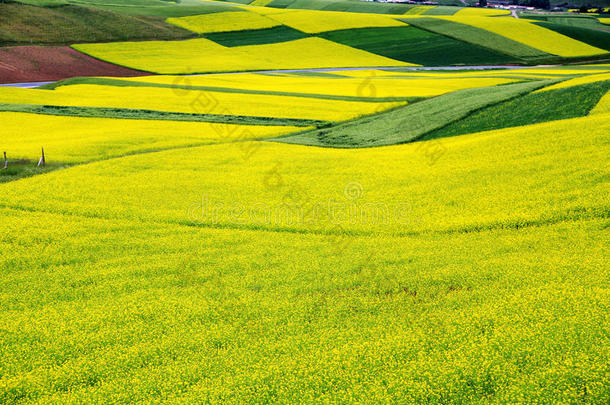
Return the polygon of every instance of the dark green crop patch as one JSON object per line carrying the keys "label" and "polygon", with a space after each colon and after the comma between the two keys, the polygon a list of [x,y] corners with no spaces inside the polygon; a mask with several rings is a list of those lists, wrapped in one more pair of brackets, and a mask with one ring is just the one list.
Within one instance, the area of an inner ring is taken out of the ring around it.
{"label": "dark green crop patch", "polygon": [[393,59],[428,66],[467,65],[498,64],[517,63],[517,59],[502,53],[483,47],[411,26],[403,27],[371,28],[352,29],[335,31],[320,34],[319,36],[326,39]]}
{"label": "dark green crop patch", "polygon": [[465,117],[477,110],[530,92],[554,82],[549,80],[511,84],[500,86],[468,89],[452,92],[380,113],[340,124],[330,127],[307,131],[274,139],[281,142],[317,146],[344,148],[357,148],[383,146],[411,142],[419,140],[426,134],[436,129],[444,127]]}
{"label": "dark green crop patch", "polygon": [[426,134],[422,139],[430,139],[455,136],[478,132],[533,124],[550,121],[580,117],[587,115],[595,106],[610,88],[610,81],[606,81],[533,93],[482,109],[461,120]]}
{"label": "dark green crop patch", "polygon": [[253,45],[259,45],[284,42],[305,38],[310,35],[286,26],[281,25],[263,29],[212,33],[204,34],[204,37],[224,46],[229,47]]}

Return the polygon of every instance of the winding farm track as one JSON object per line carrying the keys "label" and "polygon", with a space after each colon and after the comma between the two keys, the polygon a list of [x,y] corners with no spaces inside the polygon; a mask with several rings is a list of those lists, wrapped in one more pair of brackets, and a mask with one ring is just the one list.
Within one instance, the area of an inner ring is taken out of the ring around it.
{"label": "winding farm track", "polygon": [[256,73],[268,73],[266,74],[281,73],[318,72],[354,71],[370,70],[381,69],[385,70],[416,71],[420,70],[427,71],[444,70],[448,71],[465,70],[478,70],[501,69],[531,68],[534,66],[518,66],[496,65],[480,65],[476,66],[439,66],[433,67],[425,66],[410,66],[394,67],[380,66],[358,67],[319,68],[303,69],[266,70],[258,71],[220,72],[222,73],[216,72],[191,75],[194,76],[208,75],[229,74]]}
{"label": "winding farm track", "polygon": [[[339,68],[322,68],[300,69],[273,70],[253,71],[221,72],[215,72],[190,75],[184,75],[187,76],[223,75],[230,74],[241,74],[256,73],[267,74],[321,72],[357,71],[383,69],[383,70],[434,71],[444,70],[445,71],[468,70],[512,69],[532,68],[533,66],[479,65],[481,66],[450,66],[428,67],[381,67],[377,66],[363,67]],[[43,81],[14,83],[14,82],[3,83],[2,77],[0,74],[0,86],[8,87],[31,88],[39,87],[61,79]],[[153,75],[152,73],[142,73],[133,76],[140,76]],[[0,73],[2,68],[0,64]],[[552,65],[543,65],[547,67]],[[543,67],[541,65],[536,67]],[[107,73],[105,76],[109,76]]]}

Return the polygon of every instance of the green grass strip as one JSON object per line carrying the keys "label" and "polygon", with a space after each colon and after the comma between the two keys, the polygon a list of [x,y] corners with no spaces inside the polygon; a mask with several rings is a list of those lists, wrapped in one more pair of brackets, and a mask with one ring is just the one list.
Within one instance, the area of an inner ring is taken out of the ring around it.
{"label": "green grass strip", "polygon": [[438,6],[431,9],[425,11],[420,15],[449,15],[447,16],[453,15],[458,11],[462,9],[462,7],[446,6]]}
{"label": "green grass strip", "polygon": [[[52,90],[62,86],[82,84],[99,85],[122,87],[144,87],[181,89],[195,91],[207,91],[231,93],[264,95],[283,96],[346,101],[379,103],[380,102],[399,102],[403,101],[412,102],[422,99],[417,97],[385,97],[377,98],[353,96],[314,94],[303,93],[240,89],[209,86],[193,86],[176,84],[152,83],[126,80],[102,78],[72,78],[41,86],[39,89]],[[188,76],[183,78],[178,78],[181,83],[188,82]]]}
{"label": "green grass strip", "polygon": [[17,112],[48,115],[99,118],[126,119],[177,121],[220,123],[248,125],[281,126],[309,127],[314,126],[319,128],[331,125],[328,121],[300,119],[229,115],[211,114],[200,114],[158,111],[151,110],[95,107],[83,107],[21,104],[0,104],[0,112]]}
{"label": "green grass strip", "polygon": [[259,45],[285,42],[310,37],[305,33],[283,25],[273,27],[261,29],[224,32],[210,33],[202,35],[206,38],[226,47],[230,47],[254,45]]}
{"label": "green grass strip", "polygon": [[72,4],[78,4],[84,6],[113,11],[121,14],[145,16],[172,17],[181,17],[231,11],[242,11],[240,8],[230,4],[225,4],[217,2],[207,2],[196,0],[158,1],[144,1],[104,0],[100,1],[94,0],[68,0]]}
{"label": "green grass strip", "polygon": [[483,131],[513,127],[545,122],[586,116],[597,104],[610,88],[610,81],[587,84],[530,94],[482,109],[457,122],[426,134],[422,139],[430,139],[455,136]]}
{"label": "green grass strip", "polygon": [[557,80],[545,80],[490,87],[461,90],[432,98],[375,115],[362,118],[327,128],[303,132],[292,136],[275,138],[274,140],[282,142],[318,146],[346,148],[355,148],[391,145],[409,142],[417,140],[427,133],[464,118],[473,111],[525,94],[542,87],[557,82]]}

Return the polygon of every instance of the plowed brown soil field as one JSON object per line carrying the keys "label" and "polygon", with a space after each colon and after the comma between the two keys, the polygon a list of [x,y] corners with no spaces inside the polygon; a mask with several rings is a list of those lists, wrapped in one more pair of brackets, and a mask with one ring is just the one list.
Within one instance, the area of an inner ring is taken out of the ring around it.
{"label": "plowed brown soil field", "polygon": [[53,46],[49,47],[37,46],[17,46],[0,48],[0,83],[13,83],[47,81],[51,81],[80,76],[104,76],[125,77],[142,76],[150,73],[130,69],[104,62],[83,54],[67,46]]}

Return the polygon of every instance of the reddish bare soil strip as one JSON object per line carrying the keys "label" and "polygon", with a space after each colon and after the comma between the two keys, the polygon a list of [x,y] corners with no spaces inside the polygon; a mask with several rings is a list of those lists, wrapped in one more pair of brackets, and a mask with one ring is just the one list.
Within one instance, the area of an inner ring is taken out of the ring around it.
{"label": "reddish bare soil strip", "polygon": [[74,77],[87,76],[98,76],[129,77],[150,75],[150,73],[134,70],[104,62],[83,54],[67,46],[44,47],[40,46],[19,46],[0,48],[0,83],[11,83],[52,81]]}

